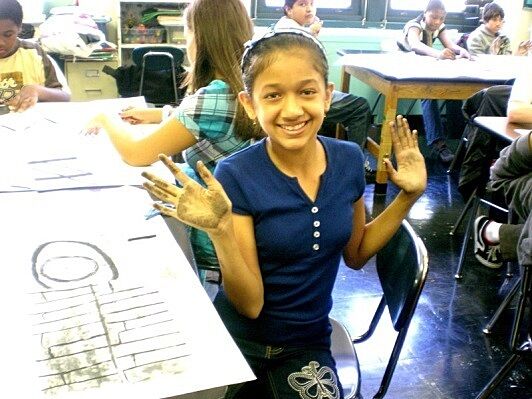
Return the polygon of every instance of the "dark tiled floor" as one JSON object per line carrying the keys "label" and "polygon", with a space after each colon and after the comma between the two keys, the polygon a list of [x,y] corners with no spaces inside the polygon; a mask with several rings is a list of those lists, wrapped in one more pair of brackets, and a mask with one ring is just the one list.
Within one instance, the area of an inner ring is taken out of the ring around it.
{"label": "dark tiled floor", "polygon": [[[506,311],[490,336],[483,334],[482,329],[516,278],[505,278],[505,270],[491,270],[480,265],[470,251],[464,267],[464,278],[457,281],[454,276],[463,234],[463,228],[454,236],[448,235],[464,204],[456,188],[456,176],[447,176],[444,167],[434,160],[427,158],[429,177],[428,189],[411,211],[408,220],[425,243],[429,256],[429,275],[387,395],[388,399],[406,399],[475,398],[477,394],[504,363],[510,354],[508,341],[514,307]],[[354,335],[359,335],[367,325],[380,297],[380,289],[373,262],[369,262],[361,271],[353,271],[342,265],[333,295],[335,301],[332,316],[343,322]],[[362,373],[362,394],[369,399],[377,390],[395,335],[388,318],[382,318],[386,323],[379,326],[374,337],[356,346]],[[495,392],[491,398],[517,399],[532,398],[532,362],[519,364]],[[387,196],[381,196],[374,204],[373,187],[369,187],[366,194],[368,211],[373,212],[393,198],[395,191],[390,186]]]}

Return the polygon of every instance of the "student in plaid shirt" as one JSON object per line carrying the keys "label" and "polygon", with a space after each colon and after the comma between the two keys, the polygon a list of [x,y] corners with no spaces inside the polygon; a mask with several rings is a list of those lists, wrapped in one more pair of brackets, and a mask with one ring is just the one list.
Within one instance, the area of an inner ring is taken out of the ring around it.
{"label": "student in plaid shirt", "polygon": [[[176,109],[164,108],[129,109],[118,115],[99,114],[90,122],[87,132],[94,133],[103,127],[124,161],[132,166],[144,166],[157,162],[159,154],[174,155],[184,152],[186,164],[182,166],[187,174],[197,180],[195,168],[199,159],[212,171],[218,161],[238,150],[248,146],[251,140],[260,136],[260,129],[251,122],[238,102],[237,95],[243,88],[240,64],[245,42],[251,39],[253,34],[253,25],[241,0],[196,0],[187,7],[185,14],[185,31],[187,43],[187,53],[190,63],[190,71],[185,80],[189,93]],[[198,267],[218,267],[218,261],[206,233],[191,229],[191,241]],[[131,127],[129,123],[159,123],[150,133],[139,137]]]}

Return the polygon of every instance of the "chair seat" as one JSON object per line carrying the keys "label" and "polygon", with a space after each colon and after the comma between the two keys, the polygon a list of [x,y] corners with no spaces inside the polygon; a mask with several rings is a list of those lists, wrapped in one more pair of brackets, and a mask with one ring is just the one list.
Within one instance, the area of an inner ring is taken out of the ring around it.
{"label": "chair seat", "polygon": [[330,317],[332,327],[331,342],[331,351],[336,363],[337,372],[341,382],[345,399],[353,399],[359,397],[360,385],[360,372],[358,359],[349,333],[343,325]]}

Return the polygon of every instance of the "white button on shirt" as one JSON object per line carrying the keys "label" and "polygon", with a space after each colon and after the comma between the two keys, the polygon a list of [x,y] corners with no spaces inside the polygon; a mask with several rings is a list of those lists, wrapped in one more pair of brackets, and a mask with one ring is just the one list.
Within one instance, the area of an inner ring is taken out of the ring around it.
{"label": "white button on shirt", "polygon": [[317,251],[317,249],[318,251],[320,247],[319,244],[313,244],[313,250]]}
{"label": "white button on shirt", "polygon": [[313,226],[315,227],[319,227],[320,225],[320,221],[317,220],[313,222]]}
{"label": "white button on shirt", "polygon": [[315,207],[315,206],[311,208],[311,212],[315,214],[316,213],[317,213],[319,209],[317,208],[319,207]]}

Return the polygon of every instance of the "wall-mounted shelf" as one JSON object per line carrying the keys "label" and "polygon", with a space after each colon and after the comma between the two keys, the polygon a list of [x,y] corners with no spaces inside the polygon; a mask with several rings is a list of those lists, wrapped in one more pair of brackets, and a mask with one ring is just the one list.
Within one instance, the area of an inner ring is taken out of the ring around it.
{"label": "wall-mounted shelf", "polygon": [[[182,20],[182,15],[184,10],[191,0],[174,0],[162,1],[146,0],[142,1],[134,0],[120,0],[118,4],[119,8],[117,13],[118,17],[117,32],[118,55],[120,65],[127,65],[132,63],[131,58],[132,49],[145,46],[167,46],[169,45],[184,49],[185,47],[184,28]],[[157,16],[173,15],[179,21],[169,26],[159,24]],[[154,9],[153,18],[148,21],[144,21],[143,17],[147,9]]]}

